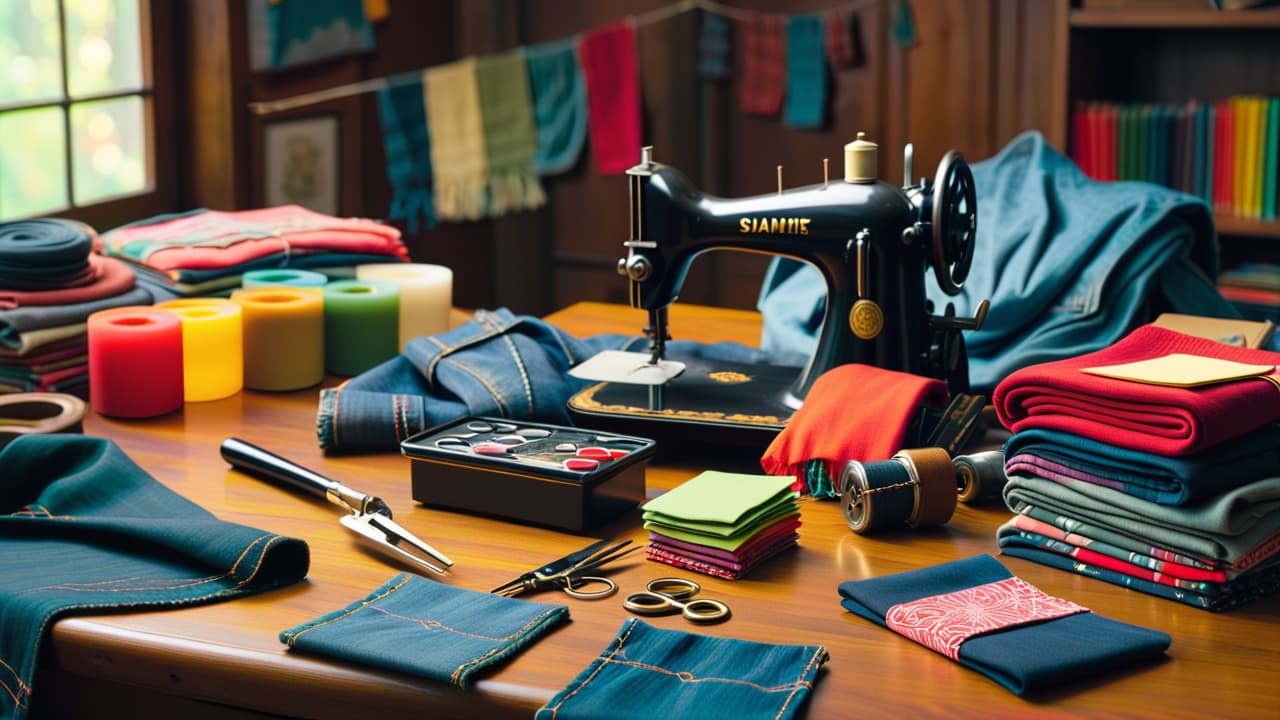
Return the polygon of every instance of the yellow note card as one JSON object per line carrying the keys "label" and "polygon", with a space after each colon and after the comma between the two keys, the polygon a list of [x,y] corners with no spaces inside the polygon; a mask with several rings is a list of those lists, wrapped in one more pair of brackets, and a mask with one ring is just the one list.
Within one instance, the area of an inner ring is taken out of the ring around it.
{"label": "yellow note card", "polygon": [[1085,373],[1141,383],[1178,387],[1191,387],[1207,385],[1266,375],[1276,370],[1274,365],[1248,364],[1223,359],[1180,353],[1175,353],[1160,357],[1117,365],[1082,368]]}

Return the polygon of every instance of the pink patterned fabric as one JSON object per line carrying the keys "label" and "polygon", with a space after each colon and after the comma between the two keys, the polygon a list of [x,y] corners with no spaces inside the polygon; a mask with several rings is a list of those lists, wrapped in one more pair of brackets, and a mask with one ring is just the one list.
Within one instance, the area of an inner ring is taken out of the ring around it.
{"label": "pink patterned fabric", "polygon": [[1090,611],[1069,601],[1051,596],[1017,577],[1011,577],[1005,580],[986,584],[947,594],[932,596],[892,606],[885,616],[885,624],[892,630],[954,660],[959,660],[960,646],[970,638],[988,632]]}

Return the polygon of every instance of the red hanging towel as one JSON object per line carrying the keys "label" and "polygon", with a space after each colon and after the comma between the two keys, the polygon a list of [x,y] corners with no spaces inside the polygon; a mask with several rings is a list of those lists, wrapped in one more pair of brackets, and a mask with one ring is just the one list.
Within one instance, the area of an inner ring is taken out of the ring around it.
{"label": "red hanging towel", "polygon": [[641,143],[641,102],[635,55],[634,35],[630,21],[589,31],[578,48],[587,87],[590,138],[597,169],[602,174],[622,173],[639,162]]}
{"label": "red hanging towel", "polygon": [[1184,456],[1237,437],[1280,418],[1280,388],[1271,380],[1260,377],[1197,387],[1172,387],[1117,379],[1080,372],[1082,368],[1117,365],[1182,353],[1249,364],[1280,365],[1280,353],[1237,347],[1148,325],[1139,328],[1111,346],[1079,357],[1035,365],[1015,371],[996,387],[992,397],[1001,423],[1014,432],[1035,428],[1064,431],[1112,445],[1167,456]]}
{"label": "red hanging towel", "polygon": [[768,474],[803,476],[803,465],[811,460],[824,460],[832,464],[831,475],[836,477],[847,460],[870,461],[886,460],[902,448],[909,424],[923,405],[943,407],[948,399],[947,385],[939,380],[857,363],[838,366],[821,375],[813,384],[802,406],[768,448],[761,460],[762,467]]}
{"label": "red hanging towel", "polygon": [[740,107],[744,113],[769,116],[780,113],[785,95],[786,81],[786,23],[783,16],[770,13],[754,14],[753,19],[740,21],[743,48],[744,66],[740,89]]}

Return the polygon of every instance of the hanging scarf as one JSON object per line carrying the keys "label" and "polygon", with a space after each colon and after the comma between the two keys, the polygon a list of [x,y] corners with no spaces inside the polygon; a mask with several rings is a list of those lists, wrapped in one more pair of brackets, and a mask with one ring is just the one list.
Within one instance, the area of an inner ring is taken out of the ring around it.
{"label": "hanging scarf", "polygon": [[587,135],[588,116],[586,82],[575,51],[580,39],[575,37],[525,48],[525,53],[538,137],[537,148],[534,158],[534,167],[539,176],[566,172],[577,163]]}
{"label": "hanging scarf", "polygon": [[422,79],[418,77],[411,81],[382,89],[378,94],[378,105],[381,121],[388,177],[393,190],[393,199],[387,218],[406,220],[408,232],[417,233],[420,216],[424,219],[428,230],[434,227],[436,221],[431,193],[431,146],[427,123]]}
{"label": "hanging scarf", "polygon": [[833,68],[861,67],[865,62],[865,52],[862,44],[859,14],[838,9],[830,12],[826,17],[826,47],[828,61]]}
{"label": "hanging scarf", "polygon": [[706,80],[723,80],[729,77],[731,68],[730,23],[725,17],[712,12],[702,11],[699,16],[700,20],[698,47],[698,76]]}
{"label": "hanging scarf", "polygon": [[534,159],[538,143],[527,70],[522,53],[518,50],[476,59],[475,80],[480,103],[485,151],[488,167],[488,216],[495,217],[514,211],[539,207],[546,203],[546,196],[534,170]]}
{"label": "hanging scarf", "polygon": [[750,20],[741,21],[740,26],[743,42],[743,73],[740,85],[740,108],[746,114],[769,116],[776,115],[781,109],[786,88],[786,33],[781,15],[765,13],[757,14]]}
{"label": "hanging scarf", "polygon": [[479,93],[476,82],[476,58],[466,59],[427,69],[423,77],[430,143],[433,149],[431,161],[435,185],[435,207],[438,218],[449,220],[475,220],[484,217],[487,211],[486,187],[488,175],[488,165]]}
{"label": "hanging scarf", "polygon": [[592,148],[598,172],[604,174],[621,173],[639,162],[641,143],[641,105],[633,30],[629,22],[593,30],[583,38],[580,48],[581,60],[587,83]]}
{"label": "hanging scarf", "polygon": [[822,127],[826,114],[828,73],[824,48],[824,26],[820,16],[797,15],[790,18],[787,27],[787,81],[784,120],[789,127],[810,129]]}

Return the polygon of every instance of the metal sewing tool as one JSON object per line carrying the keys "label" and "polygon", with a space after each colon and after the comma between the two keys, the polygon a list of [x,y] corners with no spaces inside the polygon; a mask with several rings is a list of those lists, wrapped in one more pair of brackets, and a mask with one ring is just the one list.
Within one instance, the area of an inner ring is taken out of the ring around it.
{"label": "metal sewing tool", "polygon": [[357,534],[374,548],[417,567],[424,567],[436,573],[444,573],[453,561],[394,522],[390,508],[380,498],[355,491],[336,481],[293,463],[268,451],[236,438],[228,438],[221,443],[221,456],[233,467],[252,476],[273,480],[324,498],[350,511],[340,521],[344,527]]}
{"label": "metal sewing tool", "polygon": [[[628,539],[606,548],[611,541],[606,539],[594,543],[538,568],[524,573],[489,592],[509,597],[547,589],[559,589],[571,596],[580,599],[601,599],[615,593],[618,587],[613,581],[605,577],[585,575],[590,571],[616,560],[633,551],[636,547],[626,548],[633,542]],[[598,590],[583,590],[590,586],[600,586]]]}
{"label": "metal sewing tool", "polygon": [[707,598],[688,599],[700,592],[701,586],[694,581],[678,578],[669,577],[652,580],[646,586],[646,590],[630,594],[624,599],[623,606],[630,612],[641,615],[659,615],[679,612],[683,617],[691,622],[705,624],[720,622],[728,619],[731,613],[729,606],[721,601]]}

